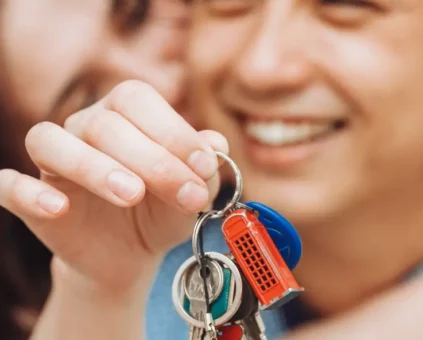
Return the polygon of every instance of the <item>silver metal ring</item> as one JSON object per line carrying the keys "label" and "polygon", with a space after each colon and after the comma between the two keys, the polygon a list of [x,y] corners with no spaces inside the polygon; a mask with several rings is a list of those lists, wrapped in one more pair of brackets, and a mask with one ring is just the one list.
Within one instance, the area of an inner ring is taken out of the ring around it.
{"label": "silver metal ring", "polygon": [[[236,265],[227,257],[225,255],[215,252],[207,252],[205,255],[212,259],[222,263],[228,267],[231,271],[235,281],[235,295],[232,303],[223,315],[214,321],[216,327],[224,325],[233,317],[240,307],[242,300],[242,280],[240,272]],[[203,321],[197,320],[187,313],[183,307],[183,302],[184,294],[179,294],[180,290],[179,285],[182,281],[186,269],[196,262],[196,258],[192,256],[181,265],[176,274],[172,286],[172,300],[177,312],[182,318],[185,321],[190,325],[200,328],[205,328],[205,325]]]}
{"label": "silver metal ring", "polygon": [[223,217],[230,209],[232,209],[241,198],[243,189],[243,185],[242,176],[240,170],[236,164],[232,159],[222,152],[216,151],[217,156],[225,160],[231,167],[234,173],[235,179],[235,189],[234,194],[230,202],[221,210],[215,212],[210,218],[214,219]]}
{"label": "silver metal ring", "polygon": [[204,214],[199,218],[198,218],[194,227],[192,239],[192,248],[194,256],[197,261],[200,265],[201,267],[201,259],[199,249],[199,239],[200,231],[203,226],[207,220],[217,212],[216,210],[212,210]]}
{"label": "silver metal ring", "polygon": [[230,202],[221,210],[212,210],[204,214],[197,220],[193,230],[192,245],[193,253],[198,263],[201,265],[201,261],[199,251],[199,246],[198,242],[200,231],[203,226],[208,219],[214,219],[223,217],[228,211],[236,206],[240,199],[242,194],[243,185],[241,173],[238,167],[233,160],[223,153],[216,151],[216,154],[230,164],[234,172],[236,182],[235,191],[233,196]]}

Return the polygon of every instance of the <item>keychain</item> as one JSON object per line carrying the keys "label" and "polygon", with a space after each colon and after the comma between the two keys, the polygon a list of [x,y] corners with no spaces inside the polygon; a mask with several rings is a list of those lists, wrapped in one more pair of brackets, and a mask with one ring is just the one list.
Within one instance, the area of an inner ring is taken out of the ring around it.
{"label": "keychain", "polygon": [[[194,227],[192,239],[193,256],[186,260],[177,271],[172,286],[172,298],[176,311],[190,326],[189,339],[194,340],[266,340],[265,327],[261,317],[261,311],[279,307],[300,294],[304,289],[299,286],[291,272],[300,259],[302,250],[301,241],[294,227],[282,216],[272,209],[258,202],[249,202],[245,204],[240,202],[243,186],[241,173],[234,161],[223,153],[217,152],[217,155],[229,163],[235,174],[235,190],[232,198],[222,210],[214,210],[200,214]],[[222,219],[222,233],[231,253],[223,254],[212,252],[204,252],[203,226],[212,219]]]}

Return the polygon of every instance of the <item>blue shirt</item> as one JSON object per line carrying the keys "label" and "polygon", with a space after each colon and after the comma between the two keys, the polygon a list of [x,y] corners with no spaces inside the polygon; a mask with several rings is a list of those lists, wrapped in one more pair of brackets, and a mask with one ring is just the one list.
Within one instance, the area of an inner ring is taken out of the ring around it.
{"label": "blue shirt", "polygon": [[[189,327],[177,313],[173,305],[171,295],[171,288],[173,280],[177,270],[184,261],[193,255],[192,250],[192,242],[188,241],[169,252],[165,258],[157,275],[155,282],[151,291],[147,307],[146,324],[146,332],[148,340],[180,340],[188,339],[188,333]],[[266,326],[266,334],[269,340],[273,340],[280,339],[287,331],[288,327],[283,309],[261,312]],[[222,253],[228,253],[229,251],[223,237],[220,226],[215,219],[204,226],[204,243],[205,251],[214,251]]]}
{"label": "blue shirt", "polygon": [[[175,248],[167,254],[156,277],[156,281],[152,288],[148,302],[146,320],[146,332],[148,340],[180,340],[188,339],[188,333],[189,327],[176,312],[172,302],[171,293],[171,288],[174,277],[181,264],[187,259],[192,256],[192,246],[191,239],[185,243]],[[269,340],[276,340],[281,338],[291,329],[311,320],[318,318],[319,316],[308,309],[301,303],[300,299],[296,298],[288,303],[281,309],[261,312],[266,326],[266,334]],[[204,243],[205,251],[214,251],[222,253],[228,253],[229,251],[224,240],[218,220],[212,220],[204,226]],[[232,188],[223,186],[219,196],[216,201],[216,208],[220,209],[224,204],[226,198],[231,196]],[[421,264],[407,275],[404,279],[406,280],[418,275],[423,275],[423,264]]]}

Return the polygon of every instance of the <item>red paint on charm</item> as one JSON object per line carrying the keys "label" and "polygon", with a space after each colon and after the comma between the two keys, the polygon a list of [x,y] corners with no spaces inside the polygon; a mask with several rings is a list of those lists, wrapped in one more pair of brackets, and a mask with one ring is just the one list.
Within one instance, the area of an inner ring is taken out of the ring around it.
{"label": "red paint on charm", "polygon": [[262,310],[279,307],[293,298],[304,290],[298,284],[264,226],[252,211],[245,209],[237,209],[229,214],[225,219],[222,226],[222,230],[227,244],[237,263],[251,286],[261,305]]}
{"label": "red paint on charm", "polygon": [[218,336],[218,340],[241,340],[243,335],[243,331],[241,327],[237,325],[231,325],[229,326],[223,327],[223,328],[219,330],[223,333],[222,334]]}

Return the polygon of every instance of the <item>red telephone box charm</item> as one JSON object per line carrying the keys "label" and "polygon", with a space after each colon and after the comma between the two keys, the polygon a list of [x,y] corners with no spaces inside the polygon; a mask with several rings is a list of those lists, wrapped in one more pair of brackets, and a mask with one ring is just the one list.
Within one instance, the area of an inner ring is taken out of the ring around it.
{"label": "red telephone box charm", "polygon": [[229,213],[223,221],[222,230],[228,246],[240,268],[248,281],[259,301],[261,310],[272,309],[277,308],[299,295],[304,289],[298,285],[293,275],[287,266],[264,226],[253,212],[245,208],[241,208]]}

